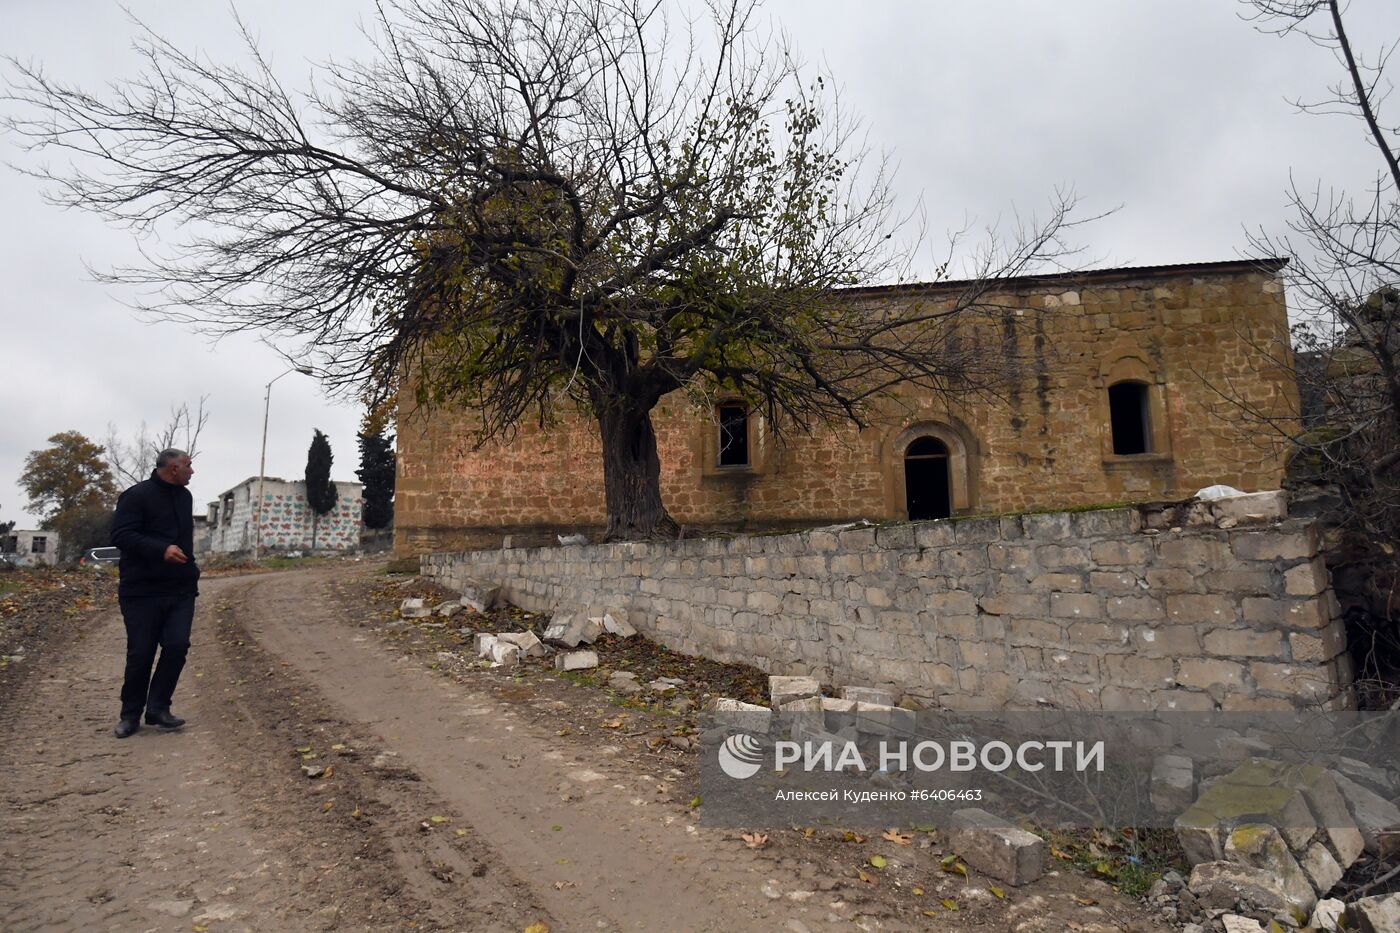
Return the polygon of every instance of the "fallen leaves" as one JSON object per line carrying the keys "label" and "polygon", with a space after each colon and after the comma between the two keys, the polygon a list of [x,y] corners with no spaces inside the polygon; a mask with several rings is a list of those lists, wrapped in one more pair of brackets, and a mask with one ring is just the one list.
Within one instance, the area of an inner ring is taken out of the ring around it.
{"label": "fallen leaves", "polygon": [[967,878],[968,871],[966,866],[957,854],[950,854],[940,859],[940,870],[946,873],[957,874]]}
{"label": "fallen leaves", "polygon": [[543,921],[537,921],[524,928],[523,933],[550,933],[551,927]]}
{"label": "fallen leaves", "polygon": [[891,827],[882,834],[881,838],[897,844],[906,846],[912,844],[913,839],[913,835],[901,834],[897,828]]}
{"label": "fallen leaves", "polygon": [[887,867],[888,861],[885,856],[877,854],[869,857],[869,864],[874,868],[882,870]]}
{"label": "fallen leaves", "polygon": [[767,834],[759,833],[745,833],[740,836],[748,849],[760,849],[766,847],[769,842],[769,838]]}

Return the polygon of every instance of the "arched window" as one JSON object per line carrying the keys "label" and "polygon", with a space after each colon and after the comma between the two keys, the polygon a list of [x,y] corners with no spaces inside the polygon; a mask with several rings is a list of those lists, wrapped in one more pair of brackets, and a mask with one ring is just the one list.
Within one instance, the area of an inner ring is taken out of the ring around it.
{"label": "arched window", "polygon": [[950,463],[949,450],[946,444],[934,437],[922,436],[913,440],[904,451],[904,468],[907,514],[910,521],[944,518],[952,515]]}
{"label": "arched window", "polygon": [[1132,455],[1152,452],[1152,435],[1149,405],[1148,384],[1138,381],[1122,381],[1108,387],[1113,454],[1118,455]]}

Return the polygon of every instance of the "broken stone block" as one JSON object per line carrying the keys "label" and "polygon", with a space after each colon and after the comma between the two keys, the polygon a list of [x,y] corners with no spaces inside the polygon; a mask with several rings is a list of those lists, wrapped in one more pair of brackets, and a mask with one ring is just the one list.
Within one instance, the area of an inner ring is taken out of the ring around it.
{"label": "broken stone block", "polygon": [[1265,929],[1259,921],[1246,917],[1234,914],[1225,914],[1220,918],[1223,926],[1224,933],[1265,933]]}
{"label": "broken stone block", "polygon": [[543,641],[573,649],[580,644],[592,644],[603,631],[603,623],[598,619],[572,613],[555,613],[543,634]]}
{"label": "broken stone block", "polygon": [[434,608],[433,613],[441,617],[449,618],[462,610],[463,608],[459,602],[447,601],[440,604]]}
{"label": "broken stone block", "polygon": [[493,662],[493,666],[513,667],[519,664],[521,653],[519,646],[497,639],[491,646],[491,655]]}
{"label": "broken stone block", "polygon": [[1300,866],[1305,872],[1319,896],[1326,894],[1341,880],[1344,872],[1325,844],[1319,840],[1310,845],[1307,851],[1298,860]]}
{"label": "broken stone block", "polygon": [[717,724],[760,734],[767,733],[771,727],[773,713],[770,708],[728,698],[719,698],[714,701],[712,708]]}
{"label": "broken stone block", "polygon": [[564,652],[556,655],[555,662],[556,669],[562,671],[569,671],[596,668],[599,662],[597,653],[590,650]]}
{"label": "broken stone block", "polygon": [[1391,775],[1386,770],[1369,763],[1341,755],[1336,761],[1333,769],[1335,774],[1339,774],[1384,797],[1393,797],[1398,789]]}
{"label": "broken stone block", "polygon": [[1316,832],[1317,824],[1302,793],[1294,787],[1236,782],[1235,778],[1247,765],[1242,766],[1209,786],[1191,806],[1175,820],[1174,827],[1182,847],[1192,865],[1224,859],[1225,832],[1242,823],[1263,823],[1276,827],[1291,845],[1303,850]]}
{"label": "broken stone block", "polygon": [[1189,808],[1195,799],[1194,763],[1189,757],[1176,755],[1161,755],[1154,759],[1150,782],[1150,798],[1154,808],[1159,813],[1178,814]]}
{"label": "broken stone block", "polygon": [[406,619],[413,618],[423,618],[428,617],[431,613],[431,609],[425,606],[423,598],[405,598],[402,602],[399,612],[401,617]]}
{"label": "broken stone block", "polygon": [[647,684],[647,688],[653,692],[665,695],[675,691],[677,687],[675,684],[665,680],[657,679]]}
{"label": "broken stone block", "polygon": [[861,732],[876,735],[901,734],[912,735],[916,729],[917,715],[914,711],[894,706],[889,706],[870,703],[859,703],[856,714],[856,728]]}
{"label": "broken stone block", "polygon": [[602,614],[599,618],[605,632],[615,635],[621,638],[629,638],[637,635],[637,630],[627,622],[624,613],[608,611]]}
{"label": "broken stone block", "polygon": [[616,692],[630,695],[642,692],[643,688],[637,681],[637,675],[630,672],[615,672],[609,676],[609,687]]}
{"label": "broken stone block", "polygon": [[1338,930],[1340,921],[1346,910],[1346,904],[1339,899],[1325,899],[1319,901],[1309,921],[1308,925],[1321,933],[1333,933]]}
{"label": "broken stone block", "polygon": [[820,696],[820,685],[815,678],[803,676],[769,676],[769,693],[773,708],[780,708],[789,701],[803,698]]}
{"label": "broken stone block", "polygon": [[468,581],[462,588],[459,604],[479,613],[483,613],[500,605],[500,595],[501,587],[489,585],[475,581]]}
{"label": "broken stone block", "polygon": [[826,729],[833,732],[842,728],[854,725],[858,704],[855,700],[836,698],[821,698],[821,703],[824,722]]}
{"label": "broken stone block", "polygon": [[[1362,851],[1364,842],[1331,773],[1318,765],[1293,765],[1262,759],[1250,759],[1224,779],[1242,786],[1287,788],[1301,792],[1316,824],[1325,831],[1330,846],[1343,870],[1350,866]],[[1278,826],[1294,851],[1304,852],[1313,832],[1301,824],[1296,827]],[[1270,819],[1261,820],[1279,826]]]}
{"label": "broken stone block", "polygon": [[822,710],[821,697],[803,697],[796,699],[791,699],[778,706],[779,711],[786,714],[796,713],[801,714],[816,714],[809,717],[813,722],[820,723]]}
{"label": "broken stone block", "polygon": [[1400,851],[1400,808],[1374,792],[1343,775],[1334,773],[1333,778],[1361,834],[1365,851],[1377,857],[1387,858]]}
{"label": "broken stone block", "polygon": [[1350,905],[1346,915],[1346,930],[1358,930],[1362,933],[1400,933],[1400,893],[1363,898]]}
{"label": "broken stone block", "polygon": [[949,846],[968,864],[980,871],[1014,886],[1019,886],[1034,881],[1042,875],[1045,844],[1042,839],[1024,830],[1008,825],[983,809],[969,808],[953,812],[949,821]]}
{"label": "broken stone block", "polygon": [[1211,511],[1217,519],[1233,518],[1238,523],[1254,523],[1268,521],[1281,521],[1287,517],[1287,494],[1281,490],[1261,492],[1240,494],[1217,499],[1210,506]]}
{"label": "broken stone block", "polygon": [[525,632],[498,633],[496,637],[500,641],[514,644],[519,647],[523,656],[528,657],[545,657],[550,652],[533,632]]}
{"label": "broken stone block", "polygon": [[868,687],[846,686],[841,688],[841,698],[862,703],[868,703],[886,706],[897,706],[895,695],[891,692],[880,688]]}
{"label": "broken stone block", "polygon": [[1276,880],[1285,898],[1287,909],[1296,916],[1307,917],[1316,904],[1317,895],[1310,880],[1292,854],[1280,831],[1271,825],[1255,823],[1239,825],[1229,832],[1225,844],[1225,853],[1227,860],[1268,871]]}
{"label": "broken stone block", "polygon": [[1267,870],[1233,862],[1213,861],[1198,864],[1192,869],[1187,888],[1203,908],[1232,910],[1240,900],[1270,914],[1289,911],[1289,899],[1278,879]]}
{"label": "broken stone block", "polygon": [[474,646],[478,657],[483,658],[491,657],[492,647],[497,641],[496,635],[487,633],[477,633],[474,637]]}

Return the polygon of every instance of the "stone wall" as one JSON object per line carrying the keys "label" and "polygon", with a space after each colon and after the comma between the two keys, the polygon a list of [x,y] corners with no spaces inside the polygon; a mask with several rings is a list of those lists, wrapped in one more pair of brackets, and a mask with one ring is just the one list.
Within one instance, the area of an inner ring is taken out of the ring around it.
{"label": "stone wall", "polygon": [[533,611],[586,607],[623,611],[643,634],[681,652],[755,665],[773,674],[812,674],[831,684],[888,686],[929,705],[960,709],[1009,708],[1232,710],[1351,704],[1351,671],[1343,629],[1321,557],[1316,526],[1301,520],[1252,525],[1173,528],[1180,515],[1123,509],[834,528],[761,536],[434,554],[422,558],[424,573],[450,586],[472,579],[501,584],[511,602]]}
{"label": "stone wall", "polygon": [[[269,549],[311,549],[313,536],[313,514],[307,501],[304,481],[290,481],[269,477],[263,483],[262,547]],[[253,477],[208,504],[209,550],[213,552],[237,552],[251,549],[254,540],[258,481]],[[336,481],[337,500],[333,510],[315,519],[316,550],[356,550],[360,544],[361,519],[363,508],[362,483]]]}
{"label": "stone wall", "polygon": [[[1236,262],[1153,269],[1126,269],[1008,281],[982,312],[966,318],[970,344],[995,347],[1018,362],[1000,399],[950,400],[910,391],[887,400],[864,431],[840,422],[807,435],[792,430],[780,445],[762,418],[751,416],[749,467],[717,467],[717,427],[713,412],[674,392],[654,410],[665,504],[676,520],[693,529],[768,530],[864,520],[907,520],[904,450],[920,436],[936,437],[949,447],[954,516],[1182,498],[1216,482],[1251,491],[1279,487],[1283,452],[1277,437],[1223,402],[1215,387],[1227,385],[1258,411],[1287,421],[1296,411],[1296,386],[1275,361],[1287,358],[1287,317],[1281,285],[1272,267]],[[406,382],[399,401],[395,544],[398,555],[498,545],[507,534],[517,543],[544,543],[557,531],[597,529],[605,520],[600,441],[594,421],[570,409],[555,410],[555,423],[543,428],[528,417],[510,442],[477,447],[474,416],[460,411],[416,409],[411,382]],[[1123,380],[1146,384],[1152,448],[1144,454],[1114,455],[1108,413],[1108,387]],[[855,291],[851,300],[915,311],[951,301],[959,285]]]}

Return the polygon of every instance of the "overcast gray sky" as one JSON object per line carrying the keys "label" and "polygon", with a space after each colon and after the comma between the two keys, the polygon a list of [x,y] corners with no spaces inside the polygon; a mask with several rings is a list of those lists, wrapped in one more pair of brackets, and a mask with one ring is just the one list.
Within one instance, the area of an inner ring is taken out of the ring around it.
{"label": "overcast gray sky", "polygon": [[[1239,259],[1246,247],[1244,228],[1283,229],[1289,172],[1303,182],[1362,190],[1380,167],[1358,123],[1339,117],[1300,116],[1287,101],[1321,96],[1341,75],[1330,54],[1299,37],[1283,40],[1255,32],[1233,0],[996,0],[975,3],[807,0],[772,0],[767,9],[812,63],[824,65],[842,87],[845,105],[864,117],[871,145],[893,155],[901,204],[911,208],[922,199],[932,240],[970,220],[979,226],[1042,207],[1056,185],[1073,185],[1089,212],[1122,208],[1081,233],[1080,241],[1097,266]],[[264,384],[287,368],[277,351],[242,336],[214,345],[174,325],[138,322],[109,289],[90,280],[83,263],[102,269],[135,258],[131,235],[82,213],[60,211],[43,203],[37,182],[0,167],[0,296],[0,370],[6,378],[0,436],[0,518],[33,525],[17,483],[25,455],[58,431],[73,429],[101,439],[110,421],[126,432],[165,420],[171,404],[206,396],[211,413],[191,489],[200,504],[257,472]],[[139,64],[130,48],[134,31],[117,3],[106,0],[0,0],[0,51],[41,62],[52,75],[91,88],[134,73]],[[353,55],[364,47],[355,23],[373,7],[369,0],[316,4],[269,0],[237,0],[237,7],[289,84],[301,85],[316,61]],[[333,478],[353,480],[358,410],[326,401],[313,380],[293,373],[273,386],[267,474],[299,477],[314,427],[329,434],[336,458]],[[133,0],[131,6],[163,36],[218,61],[241,55],[227,5],[176,0]],[[1389,0],[1355,0],[1350,11],[1354,41],[1366,54],[1400,37],[1400,5]],[[11,140],[2,140],[0,159],[23,160]]]}

